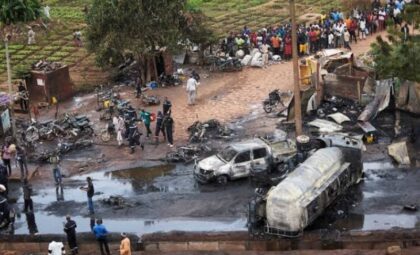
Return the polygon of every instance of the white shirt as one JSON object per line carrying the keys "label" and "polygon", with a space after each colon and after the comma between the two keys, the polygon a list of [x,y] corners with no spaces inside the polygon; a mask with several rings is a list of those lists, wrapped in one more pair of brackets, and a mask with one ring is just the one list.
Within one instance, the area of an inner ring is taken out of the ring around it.
{"label": "white shirt", "polygon": [[65,251],[64,246],[62,242],[58,242],[52,241],[53,242],[49,243],[48,250],[48,254],[51,255],[61,255],[65,254]]}
{"label": "white shirt", "polygon": [[44,7],[44,13],[45,15],[49,20],[50,16],[50,8],[48,5]]}
{"label": "white shirt", "polygon": [[186,89],[188,91],[195,91],[197,88],[198,84],[196,80],[192,77],[188,79]]}
{"label": "white shirt", "polygon": [[359,25],[361,30],[365,30],[366,28],[366,21],[365,20],[361,20]]}
{"label": "white shirt", "polygon": [[400,9],[396,8],[395,7],[393,13],[394,17],[396,17],[401,13]]}
{"label": "white shirt", "polygon": [[334,36],[331,32],[328,36],[328,42],[329,44],[333,44],[334,40]]}

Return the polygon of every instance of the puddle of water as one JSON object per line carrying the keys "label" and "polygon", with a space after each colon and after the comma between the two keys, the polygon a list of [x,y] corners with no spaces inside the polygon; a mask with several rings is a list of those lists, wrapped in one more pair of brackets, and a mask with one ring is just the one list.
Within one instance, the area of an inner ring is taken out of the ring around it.
{"label": "puddle of water", "polygon": [[401,214],[397,215],[377,214],[369,214],[370,215],[364,215],[363,230],[384,230],[394,228],[394,227],[399,228],[415,228],[417,221],[417,215],[409,215]]}
{"label": "puddle of water", "polygon": [[[34,191],[32,198],[35,204],[48,204],[52,202],[60,200],[80,202],[86,202],[86,193],[80,190],[79,187],[86,185],[86,177],[90,176],[93,180],[95,191],[101,193],[93,198],[97,200],[108,197],[112,195],[118,195],[128,197],[143,193],[155,182],[160,184],[156,191],[174,191],[176,190],[169,187],[176,186],[170,182],[170,178],[166,183],[163,184],[158,181],[154,181],[169,174],[176,167],[173,165],[159,165],[145,168],[135,168],[124,170],[120,170],[105,172],[98,172],[80,176],[76,176],[68,179],[64,179],[63,184],[63,190],[59,190],[54,186],[50,185]],[[15,197],[19,197],[18,202],[23,203],[23,199],[20,193]],[[193,185],[189,185],[189,187],[193,187]]]}
{"label": "puddle of water", "polygon": [[369,170],[384,170],[393,169],[396,167],[390,162],[365,162],[364,161],[363,166],[364,171]]}
{"label": "puddle of water", "polygon": [[364,199],[368,199],[378,197],[385,197],[386,195],[386,193],[378,191],[369,192],[365,191],[363,193],[363,197]]}
{"label": "puddle of water", "polygon": [[[246,229],[246,219],[227,219],[217,220],[205,219],[201,220],[184,219],[180,218],[172,219],[150,220],[146,219],[118,219],[114,218],[110,219],[104,218],[103,221],[108,231],[113,232],[126,232],[140,235],[144,234],[157,232],[184,231],[238,231]],[[15,225],[15,234],[29,234],[36,229],[39,234],[53,234],[62,233],[62,227],[66,217],[59,217],[41,212],[36,214],[36,218],[29,221],[29,225],[27,222],[28,217],[24,215],[17,219]],[[73,217],[77,224],[77,232],[91,232],[91,218]]]}
{"label": "puddle of water", "polygon": [[405,228],[410,229],[415,228],[418,221],[416,215],[400,214],[396,215],[386,214],[368,214],[364,215],[358,214],[349,214],[346,218],[340,219],[334,222],[332,225],[334,228],[344,230],[363,230],[367,231],[374,230],[387,230],[393,228]]}

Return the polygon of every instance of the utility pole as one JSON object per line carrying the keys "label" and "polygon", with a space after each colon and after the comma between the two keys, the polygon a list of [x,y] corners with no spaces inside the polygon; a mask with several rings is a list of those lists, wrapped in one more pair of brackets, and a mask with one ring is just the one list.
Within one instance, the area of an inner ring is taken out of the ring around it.
{"label": "utility pole", "polygon": [[10,35],[6,34],[4,42],[5,42],[5,48],[6,62],[7,68],[8,84],[10,101],[9,108],[11,121],[12,127],[12,135],[15,139],[16,137],[16,128],[14,112],[14,98],[12,88],[12,77],[10,63],[10,57],[8,48],[8,44]]}
{"label": "utility pole", "polygon": [[290,14],[292,22],[292,41],[293,65],[294,87],[294,93],[295,125],[296,137],[302,135],[302,114],[301,105],[300,84],[299,73],[297,45],[297,27],[295,13],[295,0],[289,0],[290,8]]}

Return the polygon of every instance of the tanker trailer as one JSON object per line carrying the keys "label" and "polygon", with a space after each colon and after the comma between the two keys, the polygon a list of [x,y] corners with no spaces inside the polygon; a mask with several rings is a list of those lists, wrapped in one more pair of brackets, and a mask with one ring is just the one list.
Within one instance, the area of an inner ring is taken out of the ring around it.
{"label": "tanker trailer", "polygon": [[266,194],[259,193],[249,204],[249,213],[248,226],[250,234],[265,234],[282,236],[287,237],[295,237],[300,235],[306,227],[312,223],[336,198],[345,193],[349,186],[358,183],[362,176],[361,150],[356,146],[351,147],[329,147],[320,149],[316,151],[302,163],[286,178],[276,186],[271,188]]}

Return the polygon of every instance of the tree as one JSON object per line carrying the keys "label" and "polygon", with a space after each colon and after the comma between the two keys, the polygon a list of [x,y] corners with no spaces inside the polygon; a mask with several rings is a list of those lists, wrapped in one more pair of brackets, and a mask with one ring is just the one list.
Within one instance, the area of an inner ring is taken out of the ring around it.
{"label": "tree", "polygon": [[115,65],[128,53],[133,55],[140,65],[142,79],[144,82],[150,60],[164,49],[170,52],[175,52],[182,47],[182,44],[191,33],[187,31],[194,23],[190,18],[193,16],[188,15],[187,4],[186,0],[94,0],[91,8],[87,16],[87,22],[88,26],[87,31],[88,50],[92,52],[96,53],[97,61],[100,66]]}
{"label": "tree", "polygon": [[405,20],[410,24],[412,25],[413,29],[418,29],[418,26],[420,22],[420,4],[408,4],[410,5],[406,5],[406,7],[404,11],[403,18]]}
{"label": "tree", "polygon": [[406,80],[420,82],[420,65],[417,64],[420,63],[420,37],[411,37],[411,39],[404,41],[401,33],[394,31],[393,34],[388,36],[388,42],[378,35],[376,43],[372,44],[372,52],[374,63],[374,67],[379,79],[398,78],[401,80]]}
{"label": "tree", "polygon": [[0,0],[0,21],[2,24],[7,26],[16,24],[17,23],[24,23],[32,21],[38,19],[41,15],[42,11],[41,6],[38,0]]}
{"label": "tree", "polygon": [[[9,54],[8,47],[8,43],[12,35],[4,32],[5,31],[13,26],[22,23],[26,23],[38,19],[42,14],[41,6],[38,0],[0,0],[0,21],[5,37],[4,37],[7,68],[9,90],[10,98],[13,98],[12,93],[12,86],[11,81],[12,77],[11,71]],[[15,121],[13,114],[13,103],[11,102],[11,106],[12,126],[13,136],[17,135],[16,134],[16,130]]]}

